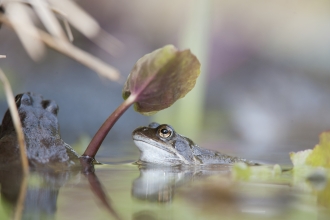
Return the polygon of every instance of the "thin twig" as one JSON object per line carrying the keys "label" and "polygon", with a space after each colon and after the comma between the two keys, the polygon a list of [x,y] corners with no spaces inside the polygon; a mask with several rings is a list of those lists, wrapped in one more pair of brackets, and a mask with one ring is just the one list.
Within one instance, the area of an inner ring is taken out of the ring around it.
{"label": "thin twig", "polygon": [[0,55],[0,58],[6,58],[6,55]]}
{"label": "thin twig", "polygon": [[62,18],[65,29],[66,32],[70,42],[73,42],[74,38],[70,27],[69,23],[65,17],[63,18]]}
{"label": "thin twig", "polygon": [[[28,30],[21,26],[21,30],[30,35],[34,37],[39,37],[41,41],[51,48],[62,53],[63,54],[79,62],[93,70],[100,75],[110,79],[110,80],[117,81],[121,78],[120,77],[118,70],[110,66],[98,58],[82,50],[68,42],[59,40],[60,39],[55,39],[50,35],[43,31],[38,29],[38,34],[36,35],[32,33]],[[0,21],[9,27],[13,27],[13,24],[4,16],[0,14]]]}
{"label": "thin twig", "polygon": [[0,68],[0,80],[2,81],[8,104],[11,115],[16,132],[17,135],[21,158],[23,172],[26,176],[29,172],[28,160],[27,157],[26,148],[24,136],[21,123],[18,112],[14,97],[12,91],[11,87],[7,78],[2,70]]}

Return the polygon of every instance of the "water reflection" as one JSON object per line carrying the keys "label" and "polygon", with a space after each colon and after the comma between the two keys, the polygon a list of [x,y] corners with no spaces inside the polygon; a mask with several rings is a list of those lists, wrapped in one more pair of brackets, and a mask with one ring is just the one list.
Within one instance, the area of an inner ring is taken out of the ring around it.
{"label": "water reflection", "polygon": [[57,171],[32,170],[30,176],[25,185],[26,193],[21,202],[20,194],[24,181],[21,174],[20,167],[12,167],[8,169],[0,168],[1,200],[0,208],[7,210],[5,216],[0,210],[0,219],[7,219],[15,214],[20,207],[24,208],[21,214],[23,219],[149,219],[269,219],[322,219],[323,214],[320,206],[326,206],[321,202],[329,197],[324,190],[322,195],[316,195],[304,189],[292,182],[292,176],[281,182],[247,182],[233,179],[230,166],[197,167],[169,167],[123,164],[113,165],[95,165],[95,172],[93,166],[83,170]]}
{"label": "water reflection", "polygon": [[[222,165],[206,167],[173,167],[151,166],[144,165],[139,166],[140,176],[133,181],[132,188],[132,197],[151,203],[167,205],[173,204],[180,207],[186,211],[191,210],[201,217],[208,219],[217,219],[217,216],[235,217],[235,219],[258,218],[262,219],[266,217],[272,219],[285,218],[292,210],[296,201],[296,196],[297,192],[287,183],[283,184],[275,183],[247,183],[233,180],[231,176],[231,167]],[[143,210],[132,215],[134,219],[140,219],[141,216],[151,219],[155,219],[155,214],[150,210]],[[177,219],[171,217],[167,219]]]}
{"label": "water reflection", "polygon": [[227,175],[230,171],[228,166],[216,166],[205,168],[199,166],[193,167],[186,167],[176,166],[172,167],[168,166],[160,166],[143,164],[139,166],[140,176],[133,182],[132,189],[132,193],[133,197],[151,202],[169,203],[172,202],[175,192],[178,188],[195,180],[203,178],[207,176],[218,174]]}
{"label": "water reflection", "polygon": [[60,188],[73,176],[78,174],[77,172],[71,171],[37,170],[32,170],[28,178],[25,178],[22,172],[21,165],[15,165],[17,166],[5,167],[1,167],[0,172],[1,195],[2,203],[6,203],[6,209],[8,217],[13,215],[18,216],[22,216],[22,219],[53,219],[57,209],[57,200]]}
{"label": "water reflection", "polygon": [[[81,157],[81,167],[74,169],[36,169],[31,168],[28,176],[23,176],[22,167],[20,163],[13,164],[10,166],[0,166],[1,205],[5,205],[6,215],[8,218],[12,215],[14,219],[31,219],[35,220],[42,219],[54,219],[57,209],[57,202],[60,189],[63,186],[72,178],[81,177],[85,177],[89,184],[89,189],[93,192],[95,197],[99,200],[102,205],[114,219],[121,219],[117,213],[112,207],[109,198],[105,192],[104,189],[95,172],[92,158],[85,158]],[[0,219],[2,219],[3,215],[0,215]]]}

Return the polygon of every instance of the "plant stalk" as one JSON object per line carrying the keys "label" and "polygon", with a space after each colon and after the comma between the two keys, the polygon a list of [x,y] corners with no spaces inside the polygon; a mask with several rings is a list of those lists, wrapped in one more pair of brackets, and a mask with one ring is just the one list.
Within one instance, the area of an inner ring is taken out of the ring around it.
{"label": "plant stalk", "polygon": [[102,143],[105,138],[110,130],[123,113],[135,102],[136,102],[136,97],[138,96],[131,94],[114,112],[110,115],[102,125],[94,136],[87,148],[82,156],[86,156],[94,158]]}
{"label": "plant stalk", "polygon": [[15,100],[10,84],[6,76],[2,70],[0,68],[0,80],[3,84],[5,93],[7,100],[13,123],[17,136],[19,146],[23,172],[25,175],[29,174],[29,167],[28,163],[26,147],[24,135],[23,131],[22,126],[15,101]]}

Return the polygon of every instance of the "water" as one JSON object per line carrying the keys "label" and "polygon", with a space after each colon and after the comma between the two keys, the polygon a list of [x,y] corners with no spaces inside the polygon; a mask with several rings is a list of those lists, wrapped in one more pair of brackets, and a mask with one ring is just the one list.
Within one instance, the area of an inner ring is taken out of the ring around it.
{"label": "water", "polygon": [[[117,159],[116,163],[107,164],[95,166],[95,172],[91,171],[84,175],[80,170],[70,171],[33,171],[25,182],[18,170],[13,169],[1,170],[1,190],[0,219],[10,219],[15,213],[23,219],[59,219],[63,220],[70,219],[155,219],[159,220],[180,219],[327,219],[328,210],[326,206],[327,202],[322,201],[330,198],[326,193],[320,194],[328,185],[322,186],[320,193],[312,192],[304,185],[294,183],[293,176],[289,173],[283,173],[279,181],[266,181],[261,179],[252,181],[239,181],[233,179],[231,166],[217,165],[219,166],[182,168],[178,167],[142,166],[121,162]],[[26,189],[25,196],[20,199],[20,189]],[[17,211],[18,207],[24,207],[22,212]]]}

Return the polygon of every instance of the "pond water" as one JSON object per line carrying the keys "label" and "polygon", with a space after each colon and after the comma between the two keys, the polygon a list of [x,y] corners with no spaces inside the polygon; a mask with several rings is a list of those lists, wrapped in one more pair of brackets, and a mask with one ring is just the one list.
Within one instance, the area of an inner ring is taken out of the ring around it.
{"label": "pond water", "polygon": [[323,196],[316,192],[311,192],[304,184],[297,184],[290,173],[283,172],[280,177],[271,181],[266,181],[259,177],[254,181],[235,180],[232,174],[232,166],[223,165],[204,167],[192,167],[188,168],[178,167],[144,166],[135,165],[126,158],[121,161],[117,158],[115,162],[111,159],[105,160],[109,164],[95,165],[95,172],[92,170],[84,174],[80,170],[74,171],[32,171],[28,179],[24,180],[21,176],[19,171],[14,169],[1,169],[1,190],[0,219],[11,219],[16,213],[17,219],[41,219],[141,219],[228,219],[328,219],[327,202],[321,201],[328,198],[330,194]]}

